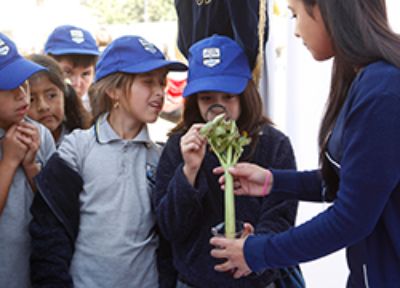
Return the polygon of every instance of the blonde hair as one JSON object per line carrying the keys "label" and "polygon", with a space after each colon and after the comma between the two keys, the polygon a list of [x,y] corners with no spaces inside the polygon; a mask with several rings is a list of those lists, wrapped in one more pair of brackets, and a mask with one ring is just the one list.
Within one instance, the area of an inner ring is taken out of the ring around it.
{"label": "blonde hair", "polygon": [[110,75],[100,80],[92,85],[89,90],[89,96],[92,108],[93,122],[94,123],[98,117],[107,112],[111,111],[114,103],[110,97],[109,91],[118,89],[122,89],[124,91],[124,95],[128,95],[130,87],[131,87],[135,77],[135,74],[129,74],[118,72]]}

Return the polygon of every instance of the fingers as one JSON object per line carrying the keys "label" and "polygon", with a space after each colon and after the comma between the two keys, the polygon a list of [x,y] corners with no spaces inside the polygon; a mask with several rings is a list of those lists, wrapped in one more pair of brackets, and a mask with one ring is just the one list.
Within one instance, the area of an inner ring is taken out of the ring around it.
{"label": "fingers", "polygon": [[245,238],[250,235],[253,234],[254,234],[254,227],[249,223],[244,223],[243,231],[241,237],[239,238]]}

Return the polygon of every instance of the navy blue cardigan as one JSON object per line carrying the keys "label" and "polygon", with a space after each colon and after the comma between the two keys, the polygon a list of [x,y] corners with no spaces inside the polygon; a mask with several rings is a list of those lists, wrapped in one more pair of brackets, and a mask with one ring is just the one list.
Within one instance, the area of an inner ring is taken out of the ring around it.
{"label": "navy blue cardigan", "polygon": [[[263,287],[280,277],[279,269],[266,271],[260,275],[251,275],[245,278],[236,280],[230,275],[214,271],[213,267],[218,262],[210,256],[211,245],[209,243],[211,236],[210,228],[224,220],[224,207],[223,194],[217,181],[218,176],[212,174],[212,169],[219,165],[216,156],[208,150],[197,177],[195,189],[188,183],[182,171],[183,161],[179,146],[181,135],[172,135],[166,144],[159,162],[156,179],[156,188],[154,194],[154,199],[158,223],[162,233],[172,246],[173,262],[181,279],[195,287]],[[297,209],[297,201],[284,201],[270,197],[266,199],[242,196],[236,198],[236,216],[238,220],[249,222],[254,226],[256,233],[266,233],[270,234],[284,231],[294,225]],[[265,167],[295,169],[295,161],[293,151],[289,139],[277,130],[269,126],[265,126],[250,162],[256,163]],[[243,156],[248,156],[250,148],[246,147]]]}
{"label": "navy blue cardigan", "polygon": [[[309,221],[287,232],[272,236],[250,237],[246,240],[244,250],[246,259],[253,271],[285,265],[291,265],[319,258],[342,248],[347,247],[347,257],[350,274],[348,280],[348,287],[400,287],[400,97],[400,69],[386,62],[380,61],[366,66],[353,82],[344,105],[341,110],[328,143],[328,150],[326,155],[340,179],[336,198],[332,206]],[[298,173],[289,173],[285,171],[274,171],[274,187],[271,195],[279,195],[286,198],[313,201],[324,201],[321,175],[317,170]]]}

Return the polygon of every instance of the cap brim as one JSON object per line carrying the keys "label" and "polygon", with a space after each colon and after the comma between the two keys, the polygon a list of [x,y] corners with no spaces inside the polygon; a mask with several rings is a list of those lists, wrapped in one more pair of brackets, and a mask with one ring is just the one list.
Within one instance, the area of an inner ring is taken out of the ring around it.
{"label": "cap brim", "polygon": [[28,79],[34,74],[38,72],[47,69],[39,65],[24,58],[21,57],[16,60],[10,63],[6,66],[0,70],[1,77],[0,78],[0,90],[13,90],[19,87],[24,81]]}
{"label": "cap brim", "polygon": [[226,76],[214,76],[212,77],[206,77],[195,80],[189,81],[185,88],[183,93],[183,97],[187,97],[191,95],[196,93],[210,91],[214,91],[233,94],[238,94],[242,93],[245,89],[250,79],[244,77]]}
{"label": "cap brim", "polygon": [[184,64],[176,61],[172,61],[161,59],[157,59],[149,61],[148,61],[124,68],[121,72],[132,73],[144,73],[161,68],[165,67],[166,68],[170,71],[185,71],[189,68]]}
{"label": "cap brim", "polygon": [[45,51],[47,55],[48,54],[57,55],[73,54],[86,55],[99,56],[100,54],[100,52],[95,50],[85,49],[74,49],[68,48],[70,49],[50,49]]}

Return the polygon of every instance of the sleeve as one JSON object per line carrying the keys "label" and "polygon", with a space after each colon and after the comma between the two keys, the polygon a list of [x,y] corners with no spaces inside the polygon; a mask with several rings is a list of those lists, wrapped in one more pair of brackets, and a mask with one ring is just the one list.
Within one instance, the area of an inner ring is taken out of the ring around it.
{"label": "sleeve", "polygon": [[161,231],[168,241],[183,241],[192,231],[196,227],[200,227],[203,213],[202,200],[203,196],[207,193],[208,187],[206,178],[200,168],[195,187],[188,182],[183,172],[183,161],[179,149],[179,141],[175,138],[173,141],[169,140],[164,149],[158,165],[154,198],[157,219]]}
{"label": "sleeve", "polygon": [[43,169],[35,179],[39,191],[35,195],[31,208],[32,220],[29,227],[29,231],[31,236],[31,280],[33,287],[73,287],[71,276],[69,274],[69,267],[72,257],[74,249],[74,245],[79,225],[79,194],[82,188],[82,181],[79,175],[74,171],[55,153]]}
{"label": "sleeve", "polygon": [[39,127],[39,131],[41,139],[41,144],[39,149],[38,158],[42,165],[46,165],[45,164],[56,150],[54,141],[53,137],[50,132],[45,126],[41,125]]}
{"label": "sleeve", "polygon": [[274,235],[252,236],[247,239],[244,246],[244,251],[246,260],[252,270],[257,271],[264,268],[289,266],[321,257],[340,249],[351,245],[363,239],[373,231],[392,193],[400,183],[400,171],[397,166],[400,161],[400,114],[398,110],[400,103],[398,95],[387,95],[373,88],[369,93],[373,93],[372,97],[365,97],[370,100],[355,103],[345,125],[343,140],[343,154],[341,164],[339,189],[336,200],[329,208],[304,224],[280,234]]}

